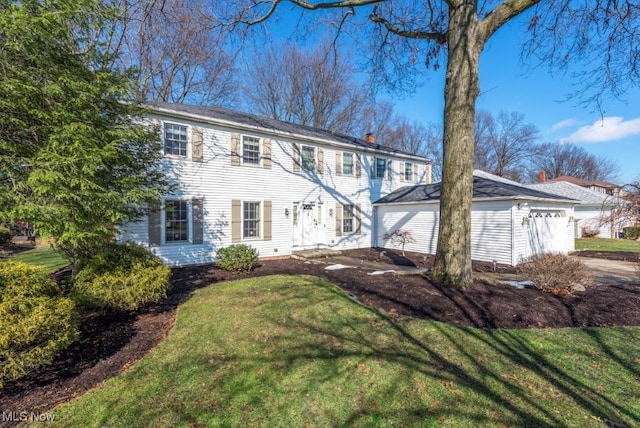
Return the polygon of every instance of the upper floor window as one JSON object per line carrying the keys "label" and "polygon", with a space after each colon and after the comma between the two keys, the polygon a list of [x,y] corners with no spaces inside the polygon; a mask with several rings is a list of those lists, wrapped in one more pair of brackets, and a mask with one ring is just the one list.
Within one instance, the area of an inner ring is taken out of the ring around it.
{"label": "upper floor window", "polygon": [[165,203],[165,242],[175,242],[188,241],[189,235],[189,218],[187,201],[179,200],[167,200]]}
{"label": "upper floor window", "polygon": [[315,156],[315,148],[310,146],[302,146],[301,151],[301,165],[303,170],[310,171],[315,171],[315,163],[316,165]]}
{"label": "upper floor window", "polygon": [[259,138],[246,136],[242,136],[242,160],[244,164],[256,164],[256,165],[260,163],[260,142]]}
{"label": "upper floor window", "polygon": [[374,177],[372,178],[377,178],[381,179],[385,178],[386,173],[388,167],[387,160],[383,158],[375,158],[374,173]]}
{"label": "upper floor window", "polygon": [[353,153],[343,153],[342,166],[342,171],[343,175],[353,175],[354,173],[354,158]]}
{"label": "upper floor window", "polygon": [[187,156],[187,127],[182,125],[166,123],[164,127],[164,152],[165,154],[181,156]]}
{"label": "upper floor window", "polygon": [[405,162],[404,167],[404,180],[407,181],[413,181],[413,163],[407,162]]}

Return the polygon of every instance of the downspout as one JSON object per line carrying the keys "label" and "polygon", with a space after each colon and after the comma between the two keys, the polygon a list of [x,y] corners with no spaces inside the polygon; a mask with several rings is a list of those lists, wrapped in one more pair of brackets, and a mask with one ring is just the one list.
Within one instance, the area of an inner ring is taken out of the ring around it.
{"label": "downspout", "polygon": [[516,209],[517,205],[513,204],[511,210],[511,265],[516,267]]}

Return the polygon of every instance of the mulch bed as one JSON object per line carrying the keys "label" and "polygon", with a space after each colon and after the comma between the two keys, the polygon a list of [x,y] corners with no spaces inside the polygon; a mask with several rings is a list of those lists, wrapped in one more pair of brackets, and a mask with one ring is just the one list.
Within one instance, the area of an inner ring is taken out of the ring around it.
{"label": "mulch bed", "polygon": [[[438,284],[421,275],[369,275],[367,271],[357,268],[326,270],[326,265],[293,259],[265,261],[252,273],[233,275],[211,266],[200,266],[174,269],[172,276],[173,290],[167,300],[135,312],[107,312],[89,315],[82,320],[80,339],[49,366],[16,381],[8,382],[0,392],[0,412],[45,411],[84,393],[104,381],[124,371],[164,339],[173,325],[178,305],[196,289],[223,281],[277,274],[309,274],[323,278],[337,285],[362,304],[390,313],[478,328],[531,328],[640,326],[640,285],[591,287],[572,296],[556,296],[531,288],[520,289],[507,285],[492,285],[477,279],[471,287],[463,290]],[[396,251],[370,248],[346,251],[346,255],[366,260],[427,268],[433,264],[433,256],[407,252],[405,257]],[[474,261],[474,271],[516,273],[513,267]]]}

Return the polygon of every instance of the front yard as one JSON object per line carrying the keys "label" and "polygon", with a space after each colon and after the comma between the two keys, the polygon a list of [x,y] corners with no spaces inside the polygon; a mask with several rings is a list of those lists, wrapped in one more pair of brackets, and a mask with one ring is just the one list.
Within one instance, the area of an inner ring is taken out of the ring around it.
{"label": "front yard", "polygon": [[577,238],[575,241],[575,250],[607,251],[640,253],[640,242],[632,240],[624,239],[589,238]]}
{"label": "front yard", "polygon": [[640,373],[640,328],[539,329],[507,330],[469,328],[382,312],[358,304],[341,289],[317,277],[302,275],[277,275],[219,283],[196,291],[179,309],[176,324],[167,339],[131,369],[55,411],[56,426],[454,426],[567,426],[600,427],[616,423],[636,427],[640,421],[640,391],[637,386]]}

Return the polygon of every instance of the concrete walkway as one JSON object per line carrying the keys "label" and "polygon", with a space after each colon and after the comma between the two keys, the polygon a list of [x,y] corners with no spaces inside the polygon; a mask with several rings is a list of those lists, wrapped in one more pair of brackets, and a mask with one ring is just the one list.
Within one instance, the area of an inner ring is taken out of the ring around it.
{"label": "concrete walkway", "polygon": [[621,285],[640,284],[640,262],[637,263],[584,257],[574,257],[582,262],[592,271],[594,278],[596,284]]}

